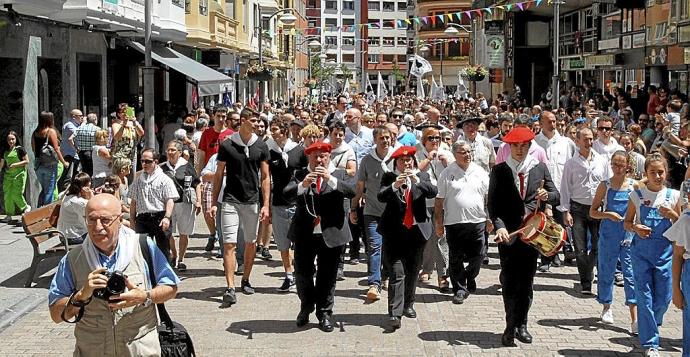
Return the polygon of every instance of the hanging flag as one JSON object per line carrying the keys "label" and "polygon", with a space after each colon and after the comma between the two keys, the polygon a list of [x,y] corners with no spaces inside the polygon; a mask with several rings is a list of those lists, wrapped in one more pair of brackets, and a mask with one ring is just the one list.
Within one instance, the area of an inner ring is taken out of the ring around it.
{"label": "hanging flag", "polygon": [[227,85],[225,85],[225,90],[223,94],[223,104],[225,107],[229,107],[232,105],[230,97],[229,89]]}
{"label": "hanging flag", "polygon": [[366,85],[365,89],[368,105],[370,105],[370,106],[374,103],[376,99],[376,95],[374,92],[373,87],[368,76],[367,75],[366,81]]}
{"label": "hanging flag", "polygon": [[410,74],[416,77],[420,78],[426,73],[433,71],[431,64],[427,60],[420,56],[412,55],[409,61]]}
{"label": "hanging flag", "polygon": [[349,78],[347,78],[343,86],[342,93],[341,93],[349,98],[350,94],[350,85]]}
{"label": "hanging flag", "polygon": [[387,90],[381,74],[379,70],[378,74],[377,83],[377,100],[381,100],[385,99],[388,95],[388,90]]}

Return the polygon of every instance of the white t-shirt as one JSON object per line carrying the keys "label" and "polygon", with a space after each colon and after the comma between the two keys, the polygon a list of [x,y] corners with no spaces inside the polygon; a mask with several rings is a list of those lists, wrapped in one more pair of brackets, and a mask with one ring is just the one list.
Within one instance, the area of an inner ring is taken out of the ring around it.
{"label": "white t-shirt", "polygon": [[598,153],[606,157],[607,161],[610,162],[612,155],[617,151],[626,151],[623,147],[617,143],[616,139],[612,137],[607,145],[598,139],[594,141],[592,145],[592,149]]}
{"label": "white t-shirt", "polygon": [[[665,188],[657,192],[653,192],[646,188],[640,188],[645,205],[655,208],[659,208],[663,205],[669,208],[674,208],[679,200],[680,194],[678,190],[671,189],[671,194],[668,200],[666,200],[666,192],[670,188]],[[635,221],[637,224],[641,224],[640,215],[640,199],[636,191],[632,191],[630,194],[630,199],[636,210],[636,214]]]}
{"label": "white t-shirt", "polygon": [[674,224],[667,230],[663,234],[666,238],[675,243],[679,246],[684,248],[686,252],[682,255],[684,259],[690,259],[690,253],[688,252],[690,249],[690,215],[688,212],[684,212]]}
{"label": "white t-shirt", "polygon": [[444,198],[444,224],[449,225],[461,223],[482,223],[486,221],[487,217],[485,209],[486,196],[488,195],[489,177],[488,173],[478,165],[472,162],[468,167],[467,171],[463,170],[456,162],[453,162],[440,174],[437,183],[438,191],[437,198]]}

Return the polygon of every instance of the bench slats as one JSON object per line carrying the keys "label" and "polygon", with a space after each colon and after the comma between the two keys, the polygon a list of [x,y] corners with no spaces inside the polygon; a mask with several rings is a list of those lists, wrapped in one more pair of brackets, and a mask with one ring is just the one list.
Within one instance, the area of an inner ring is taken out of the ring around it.
{"label": "bench slats", "polygon": [[[64,236],[56,230],[60,209],[60,200],[53,203],[26,213],[22,217],[22,224],[25,234],[33,246],[34,254],[25,285],[25,287],[31,287],[38,264],[44,259],[49,256],[66,254],[68,249],[66,241],[59,242]],[[41,244],[49,247],[41,252]],[[58,240],[59,244],[52,242]]]}

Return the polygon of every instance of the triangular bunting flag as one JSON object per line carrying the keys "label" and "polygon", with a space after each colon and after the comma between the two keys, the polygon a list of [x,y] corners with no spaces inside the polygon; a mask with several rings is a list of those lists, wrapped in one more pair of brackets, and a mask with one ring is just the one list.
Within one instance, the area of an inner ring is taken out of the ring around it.
{"label": "triangular bunting flag", "polygon": [[426,17],[422,17],[422,19],[426,26],[427,24],[428,26],[428,17],[424,16]]}
{"label": "triangular bunting flag", "polygon": [[490,14],[488,15],[492,15],[492,9],[490,8],[485,8],[484,10]]}
{"label": "triangular bunting flag", "polygon": [[505,6],[507,11],[511,11],[512,7],[512,4],[506,4]]}
{"label": "triangular bunting flag", "polygon": [[543,0],[536,0],[536,5],[537,7],[540,6],[540,5]]}
{"label": "triangular bunting flag", "polygon": [[415,17],[415,18],[412,19],[415,21],[416,21],[417,25],[421,25],[421,21],[420,18]]}
{"label": "triangular bunting flag", "polygon": [[448,13],[447,16],[448,16],[448,20],[451,21],[453,20],[452,15],[452,13]]}
{"label": "triangular bunting flag", "polygon": [[520,10],[524,11],[523,3],[518,3],[516,4]]}
{"label": "triangular bunting flag", "polygon": [[435,16],[431,16],[430,21],[431,19],[432,26],[435,26],[436,24],[436,18]]}
{"label": "triangular bunting flag", "polygon": [[466,11],[464,12],[470,20],[472,20],[471,11]]}
{"label": "triangular bunting flag", "polygon": [[462,20],[461,16],[462,14],[461,12],[457,12],[456,15],[457,18],[460,23]]}
{"label": "triangular bunting flag", "polygon": [[476,9],[474,10],[477,14],[477,15],[481,17],[483,15],[481,10],[480,9]]}
{"label": "triangular bunting flag", "polygon": [[437,16],[441,22],[442,23],[444,23],[444,15],[437,15]]}

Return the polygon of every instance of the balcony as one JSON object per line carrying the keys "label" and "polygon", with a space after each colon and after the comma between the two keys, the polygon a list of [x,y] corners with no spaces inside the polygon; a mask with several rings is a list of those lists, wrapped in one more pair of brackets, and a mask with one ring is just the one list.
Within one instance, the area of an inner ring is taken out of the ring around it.
{"label": "balcony", "polygon": [[4,5],[11,4],[14,10],[21,14],[36,16],[47,16],[56,12],[62,11],[64,5],[67,0],[0,0],[0,6]]}
{"label": "balcony", "polygon": [[210,28],[212,45],[228,49],[238,49],[237,30],[239,23],[220,12],[215,11],[210,14]]}

